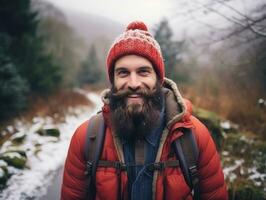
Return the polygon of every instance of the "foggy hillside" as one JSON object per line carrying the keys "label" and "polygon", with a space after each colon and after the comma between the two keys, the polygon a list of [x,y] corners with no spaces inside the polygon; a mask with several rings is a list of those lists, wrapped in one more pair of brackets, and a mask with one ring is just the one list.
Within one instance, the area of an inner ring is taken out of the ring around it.
{"label": "foggy hillside", "polygon": [[115,37],[121,33],[123,29],[123,25],[119,24],[119,23],[104,17],[78,12],[79,11],[62,10],[64,13],[70,26],[73,27],[76,33],[83,38],[84,38],[87,43],[90,44],[96,39],[96,40],[100,38],[105,38],[106,40],[113,41]]}
{"label": "foggy hillside", "polygon": [[97,52],[101,54],[103,53],[107,53],[111,43],[123,30],[124,26],[118,22],[112,20],[101,16],[79,12],[80,11],[70,10],[59,7],[46,1],[40,0],[34,0],[33,3],[33,8],[41,12],[39,13],[40,17],[48,17],[46,16],[52,17],[64,23],[66,22],[73,30],[74,34],[78,37],[82,39],[87,47],[91,46],[91,44],[95,44],[97,47]]}

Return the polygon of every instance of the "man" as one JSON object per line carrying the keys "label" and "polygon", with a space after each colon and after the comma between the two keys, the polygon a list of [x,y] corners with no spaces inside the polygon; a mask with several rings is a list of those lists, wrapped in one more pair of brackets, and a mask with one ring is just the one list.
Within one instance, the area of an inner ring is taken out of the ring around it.
{"label": "man", "polygon": [[164,77],[164,66],[163,59],[159,45],[149,32],[145,24],[141,22],[131,22],[125,32],[118,37],[110,48],[107,58],[107,69],[112,88],[103,92],[102,97],[104,104],[102,112],[106,126],[103,147],[100,159],[107,161],[114,161],[126,164],[126,170],[120,171],[112,167],[98,166],[96,173],[94,196],[88,191],[86,171],[85,146],[86,134],[88,127],[92,126],[89,121],[84,122],[76,131],[72,138],[65,166],[61,197],[63,200],[86,199],[88,194],[91,198],[102,200],[108,199],[113,200],[120,199],[143,200],[153,199],[160,200],[164,199],[169,200],[192,199],[192,192],[185,180],[184,174],[179,166],[166,167],[160,170],[149,170],[153,163],[176,163],[177,157],[173,149],[173,144],[186,133],[183,129],[190,130],[194,135],[199,153],[197,160],[200,199],[209,199],[222,200],[227,199],[226,187],[220,161],[213,141],[207,129],[201,122],[191,115],[191,104],[182,98],[175,83]]}

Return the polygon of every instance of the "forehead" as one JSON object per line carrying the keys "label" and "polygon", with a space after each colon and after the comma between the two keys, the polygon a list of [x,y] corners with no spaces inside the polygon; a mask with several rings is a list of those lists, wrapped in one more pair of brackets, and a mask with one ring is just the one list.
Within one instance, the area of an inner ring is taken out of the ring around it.
{"label": "forehead", "polygon": [[127,55],[118,59],[115,63],[114,68],[115,70],[119,68],[133,69],[141,67],[148,67],[153,69],[152,63],[147,59],[143,57],[136,55]]}

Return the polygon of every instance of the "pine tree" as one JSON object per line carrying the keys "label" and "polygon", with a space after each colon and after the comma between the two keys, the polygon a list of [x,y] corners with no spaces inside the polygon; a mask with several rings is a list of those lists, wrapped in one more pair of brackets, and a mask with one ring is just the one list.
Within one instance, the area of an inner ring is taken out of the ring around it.
{"label": "pine tree", "polygon": [[31,2],[30,0],[15,0],[11,1],[7,0],[1,0],[0,3],[0,32],[4,32],[6,33],[11,37],[15,39],[21,39],[25,34],[30,35],[34,37],[37,29],[38,21],[37,17],[37,13],[30,10]]}
{"label": "pine tree", "polygon": [[26,107],[26,96],[28,92],[28,87],[27,83],[18,73],[14,64],[5,53],[4,47],[0,45],[0,101],[0,108],[1,112],[0,113],[0,120],[2,120],[10,117],[16,112],[21,110]]}
{"label": "pine tree", "polygon": [[78,74],[78,80],[80,85],[89,84],[93,84],[98,83],[101,81],[102,81],[103,76],[103,72],[100,67],[99,65],[99,61],[96,50],[95,45],[92,45],[89,51],[87,58],[82,65],[81,68],[80,72]]}
{"label": "pine tree", "polygon": [[5,0],[0,0],[0,33],[7,34],[10,38],[10,43],[8,49],[8,54],[12,62],[15,65],[18,72],[23,79],[28,82],[31,91],[37,93],[43,94],[51,91],[59,85],[61,78],[61,68],[59,63],[55,63],[53,57],[50,55],[45,53],[44,48],[44,42],[42,38],[38,37],[37,32],[39,20],[39,17],[37,12],[31,10],[31,0],[15,0],[11,1]]}
{"label": "pine tree", "polygon": [[0,0],[0,106],[0,120],[11,116],[27,106],[27,97],[30,92],[45,94],[55,89],[60,83],[62,74],[60,64],[55,62],[54,57],[44,52],[44,42],[42,38],[38,37],[37,33],[39,21],[38,13],[31,10],[31,0],[14,0],[10,1],[6,0]]}
{"label": "pine tree", "polygon": [[155,29],[155,38],[158,42],[160,45],[161,49],[164,59],[165,63],[166,77],[173,79],[175,78],[176,68],[175,68],[177,64],[181,61],[180,55],[183,47],[183,42],[174,41],[172,38],[173,37],[173,33],[171,29],[167,20],[163,19],[157,26]]}

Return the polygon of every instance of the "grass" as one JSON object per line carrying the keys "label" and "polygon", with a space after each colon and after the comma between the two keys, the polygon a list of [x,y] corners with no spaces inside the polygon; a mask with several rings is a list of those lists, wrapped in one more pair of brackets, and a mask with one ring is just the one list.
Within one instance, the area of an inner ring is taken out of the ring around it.
{"label": "grass", "polygon": [[260,95],[259,91],[239,91],[232,89],[228,88],[224,88],[223,84],[216,88],[214,93],[214,88],[208,89],[208,85],[203,86],[199,84],[195,84],[193,85],[184,85],[180,88],[183,92],[183,96],[191,100],[196,107],[200,107],[211,111],[216,113],[224,118],[229,120],[241,126],[241,130],[242,129],[256,133],[261,139],[266,140],[266,107],[259,107],[257,100]]}
{"label": "grass", "polygon": [[[24,122],[31,122],[33,118],[37,116],[40,117],[45,117],[50,116],[55,122],[59,122],[64,120],[65,114],[68,113],[69,108],[82,105],[87,106],[91,105],[91,103],[84,94],[82,94],[74,90],[60,90],[55,93],[48,96],[40,96],[34,95],[29,98],[29,105],[27,109],[23,112],[19,114],[16,118]],[[16,132],[16,130],[7,130],[6,127],[14,123],[14,119],[10,120],[1,122],[0,132],[1,134],[5,130],[6,134],[0,136],[0,146]]]}
{"label": "grass", "polygon": [[66,113],[69,107],[73,107],[79,105],[90,105],[91,103],[84,95],[78,92],[71,90],[62,90],[50,96],[44,96],[42,97],[38,96],[36,97],[32,96],[30,100],[31,104],[31,105],[27,112],[21,115],[27,119],[33,119],[31,118],[37,115],[38,116],[42,116],[40,117],[49,116],[54,116],[55,114],[62,115]]}

